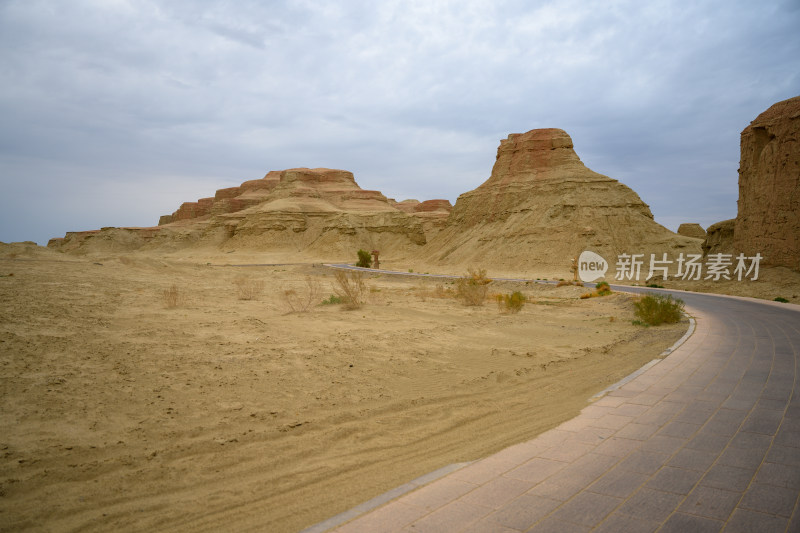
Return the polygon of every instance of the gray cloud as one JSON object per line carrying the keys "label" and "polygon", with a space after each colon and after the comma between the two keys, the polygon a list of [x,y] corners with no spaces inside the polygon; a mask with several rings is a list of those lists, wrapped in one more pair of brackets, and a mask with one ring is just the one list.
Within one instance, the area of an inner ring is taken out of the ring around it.
{"label": "gray cloud", "polygon": [[695,221],[705,225],[736,215],[739,132],[771,103],[800,94],[800,12],[795,1],[758,4],[743,1],[667,2],[596,2],[553,0],[534,4],[525,1],[245,2],[127,0],[62,1],[0,1],[0,180],[0,241],[45,240],[65,232],[114,225],[151,225],[180,204],[277,168],[325,166],[352,170],[361,186],[399,198],[455,198],[488,178],[499,139],[537,127],[559,127],[569,131],[586,166],[627,183],[652,207],[658,221],[674,230],[681,221]]}

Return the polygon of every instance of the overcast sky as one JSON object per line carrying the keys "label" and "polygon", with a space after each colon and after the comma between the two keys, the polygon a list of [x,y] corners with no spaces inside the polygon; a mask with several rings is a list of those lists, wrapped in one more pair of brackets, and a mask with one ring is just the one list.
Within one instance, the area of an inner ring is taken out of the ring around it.
{"label": "overcast sky", "polygon": [[326,167],[352,170],[359,185],[401,199],[456,198],[489,178],[500,139],[535,128],[562,127],[572,136],[577,153],[589,168],[630,185],[651,207],[657,221],[673,230],[683,221],[709,225],[736,215],[740,131],[774,102],[800,94],[800,0],[640,1],[530,0],[378,1],[0,0],[0,242],[32,240],[42,244],[65,233],[109,226],[150,226],[180,205],[275,170],[296,167]]}

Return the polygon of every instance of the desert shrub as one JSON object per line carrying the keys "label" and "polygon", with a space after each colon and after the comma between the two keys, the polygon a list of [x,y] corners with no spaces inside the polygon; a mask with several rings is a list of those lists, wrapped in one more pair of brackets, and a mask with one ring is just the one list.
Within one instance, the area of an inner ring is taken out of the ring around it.
{"label": "desert shrub", "polygon": [[587,293],[581,294],[580,297],[582,299],[587,299],[589,298],[606,296],[612,294],[612,290],[607,282],[598,282],[595,287],[595,290]]}
{"label": "desert shrub", "polygon": [[361,271],[351,271],[337,270],[335,273],[335,281],[334,290],[337,296],[340,298],[347,309],[356,309],[361,307],[366,301],[366,296],[368,291]]}
{"label": "desert shrub", "polygon": [[243,276],[239,276],[234,281],[237,293],[238,300],[257,300],[262,293],[264,288],[264,282],[261,280],[256,280]]}
{"label": "desert shrub", "polygon": [[652,284],[648,284],[647,287],[652,288],[665,288],[661,285],[659,285],[655,283],[650,283]]}
{"label": "desert shrub", "polygon": [[176,284],[173,283],[169,288],[164,289],[163,294],[163,301],[166,308],[176,308],[184,304],[185,300],[185,296]]}
{"label": "desert shrub", "polygon": [[655,326],[665,323],[675,323],[680,321],[684,307],[684,302],[679,299],[674,299],[671,295],[647,294],[637,299],[634,303],[634,310],[635,316],[643,322],[649,325]]}
{"label": "desert shrub", "polygon": [[323,299],[322,302],[323,305],[334,305],[343,303],[343,299],[338,296],[334,295],[330,295],[328,299]]}
{"label": "desert shrub", "polygon": [[371,268],[372,264],[372,258],[371,254],[367,251],[360,249],[357,251],[358,259],[356,266],[366,268]]}
{"label": "desert shrub", "polygon": [[501,294],[495,295],[501,312],[512,313],[512,314],[517,313],[521,310],[527,300],[524,294],[518,291],[515,291],[509,294]]}
{"label": "desert shrub", "polygon": [[560,280],[556,285],[556,287],[569,286],[573,286],[583,287],[583,283],[579,281],[572,281]]}
{"label": "desert shrub", "polygon": [[281,299],[283,306],[287,313],[302,313],[307,312],[319,301],[321,290],[319,282],[306,275],[303,285],[296,287],[283,287],[281,293]]}
{"label": "desert shrub", "polygon": [[789,303],[789,300],[785,298],[781,297],[777,297],[772,301],[783,303]]}
{"label": "desert shrub", "polygon": [[478,306],[484,304],[488,290],[488,285],[492,280],[487,277],[485,269],[475,269],[469,268],[466,276],[458,279],[456,287],[456,295],[466,306]]}

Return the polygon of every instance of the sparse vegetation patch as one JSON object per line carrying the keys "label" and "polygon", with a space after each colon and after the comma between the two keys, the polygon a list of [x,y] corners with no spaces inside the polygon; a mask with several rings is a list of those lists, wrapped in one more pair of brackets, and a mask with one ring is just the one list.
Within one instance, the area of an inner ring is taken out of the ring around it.
{"label": "sparse vegetation patch", "polygon": [[470,268],[465,276],[458,279],[456,287],[456,295],[466,306],[479,306],[484,304],[488,290],[488,285],[492,280],[487,277],[485,269],[474,269]]}
{"label": "sparse vegetation patch", "polygon": [[496,297],[499,309],[503,312],[514,314],[519,312],[522,308],[527,300],[526,296],[519,291],[515,291],[508,294],[498,294]]}
{"label": "sparse vegetation patch", "polygon": [[351,271],[337,270],[335,273],[335,283],[334,290],[347,309],[359,309],[366,301],[366,297],[368,291],[361,271]]}
{"label": "sparse vegetation patch", "polygon": [[684,310],[684,302],[669,295],[651,294],[647,294],[637,299],[634,303],[634,312],[636,317],[643,323],[648,325],[655,326],[665,323],[676,323],[680,321]]}

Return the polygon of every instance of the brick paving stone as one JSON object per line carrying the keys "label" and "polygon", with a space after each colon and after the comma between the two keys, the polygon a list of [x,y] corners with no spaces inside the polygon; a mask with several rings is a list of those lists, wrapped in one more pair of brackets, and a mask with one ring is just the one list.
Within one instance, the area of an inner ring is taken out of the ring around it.
{"label": "brick paving stone", "polygon": [[764,463],[759,469],[754,480],[759,483],[800,490],[800,467],[771,463]]}
{"label": "brick paving stone", "polygon": [[615,512],[608,516],[599,526],[592,530],[592,533],[651,533],[656,531],[660,525],[660,522],[643,520],[635,517]]}
{"label": "brick paving stone", "polygon": [[721,465],[725,465],[754,470],[758,468],[765,459],[764,451],[760,449],[746,448],[740,448],[728,447],[720,456],[716,463]]}
{"label": "brick paving stone", "polygon": [[534,483],[540,482],[559,472],[568,465],[563,462],[541,458],[535,458],[507,472],[504,476]]}
{"label": "brick paving stone", "polygon": [[782,464],[793,466],[800,466],[800,453],[797,448],[793,448],[774,444],[769,450],[765,458],[766,462]]}
{"label": "brick paving stone", "polygon": [[701,424],[697,424],[677,421],[672,421],[663,427],[659,432],[660,435],[683,438],[688,438],[694,435],[702,426]]}
{"label": "brick paving stone", "polygon": [[572,499],[561,505],[552,515],[554,519],[566,522],[573,522],[584,526],[593,527],[599,523],[617,507],[622,503],[622,499],[609,496],[587,492],[581,492]]}
{"label": "brick paving stone", "polygon": [[525,533],[587,533],[592,529],[588,526],[584,526],[569,522],[557,520],[553,518],[548,517],[535,525]]}
{"label": "brick paving stone", "polygon": [[592,492],[620,498],[626,498],[646,482],[650,478],[646,475],[627,470],[615,468],[602,476],[586,489]]}
{"label": "brick paving stone", "polygon": [[539,454],[539,457],[549,459],[566,462],[572,462],[584,456],[588,453],[594,450],[595,446],[587,443],[571,440]]}
{"label": "brick paving stone", "polygon": [[740,431],[730,439],[730,446],[736,448],[751,449],[762,450],[765,454],[773,440],[770,436],[761,434]]}
{"label": "brick paving stone", "polygon": [[783,417],[783,411],[779,411],[762,409],[754,409],[742,425],[742,431],[768,435],[775,435]]}
{"label": "brick paving stone", "polygon": [[489,507],[496,509],[504,505],[532,488],[534,483],[521,480],[504,477],[501,476],[492,480],[461,497],[458,501]]}
{"label": "brick paving stone", "polygon": [[723,521],[726,520],[736,507],[742,497],[742,493],[729,491],[712,487],[698,486],[689,494],[682,504],[679,509],[683,513],[696,515]]}
{"label": "brick paving stone", "polygon": [[725,533],[750,533],[773,532],[781,532],[786,530],[789,520],[785,518],[751,511],[743,509],[736,509],[726,523]]}
{"label": "brick paving stone", "polygon": [[692,490],[696,483],[698,483],[704,473],[695,471],[665,466],[654,475],[646,485],[647,488],[686,495]]}
{"label": "brick paving stone", "polygon": [[650,475],[657,471],[669,461],[670,455],[638,450],[629,455],[619,463],[619,468]]}
{"label": "brick paving stone", "polygon": [[617,431],[615,435],[620,438],[632,439],[641,441],[646,440],[654,434],[660,429],[660,425],[650,424],[641,424],[636,422],[632,422],[623,428]]}
{"label": "brick paving stone", "polygon": [[688,448],[715,453],[721,453],[731,440],[730,437],[716,434],[705,431],[701,431],[692,438],[687,445]]}
{"label": "brick paving stone", "polygon": [[612,438],[607,439],[593,449],[595,454],[606,455],[620,458],[625,457],[634,451],[638,450],[642,445],[642,441],[625,438],[612,437]]}
{"label": "brick paving stone", "polygon": [[757,483],[753,483],[748,489],[739,505],[740,508],[790,518],[797,502],[798,495],[797,490],[779,487]]}
{"label": "brick paving stone", "polygon": [[668,461],[667,465],[669,466],[704,472],[708,470],[718,457],[716,453],[686,448],[679,451]]}
{"label": "brick paving stone", "polygon": [[402,529],[403,532],[412,533],[450,533],[465,529],[472,524],[481,518],[489,514],[492,510],[488,508],[472,504],[468,504],[460,502],[453,502],[438,509],[425,516]]}
{"label": "brick paving stone", "polygon": [[563,502],[538,496],[534,494],[528,493],[521,496],[490,515],[483,519],[483,521],[506,527],[513,528],[517,530],[524,531],[531,527],[538,521],[546,516]]}
{"label": "brick paving stone", "polygon": [[657,435],[643,442],[640,449],[644,451],[668,454],[671,455],[688,443],[687,439]]}
{"label": "brick paving stone", "polygon": [[435,509],[447,504],[457,499],[467,493],[477,488],[477,485],[465,482],[448,477],[446,477],[423,487],[402,497],[400,500],[403,504],[412,505],[426,509]]}
{"label": "brick paving stone", "polygon": [[756,471],[755,469],[745,469],[727,465],[716,464],[707,471],[700,483],[700,485],[742,492],[746,489],[753,477]]}
{"label": "brick paving stone", "polygon": [[679,513],[674,513],[666,522],[659,531],[659,533],[716,533],[722,530],[724,522],[694,515]]}

